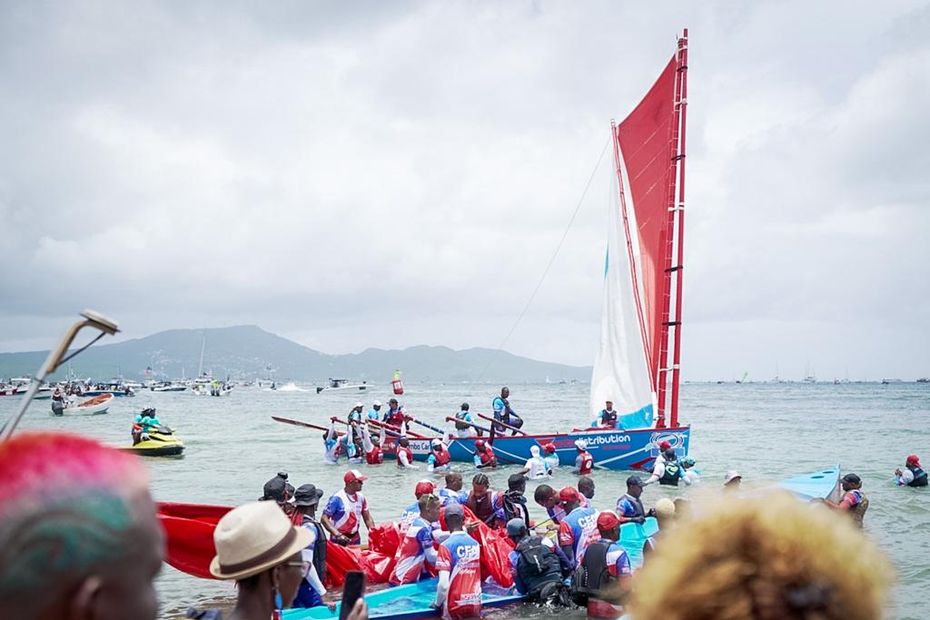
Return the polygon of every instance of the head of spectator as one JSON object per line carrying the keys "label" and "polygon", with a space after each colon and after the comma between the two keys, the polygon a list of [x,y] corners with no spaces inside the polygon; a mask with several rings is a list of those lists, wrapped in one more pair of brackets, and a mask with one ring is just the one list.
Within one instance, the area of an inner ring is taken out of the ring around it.
{"label": "head of spectator", "polygon": [[461,491],[463,485],[463,481],[461,473],[455,472],[450,472],[445,475],[445,484],[446,488],[452,491]]}
{"label": "head of spectator", "polygon": [[586,476],[582,476],[578,478],[577,489],[583,496],[589,500],[593,499],[595,492],[595,483],[592,477]]}

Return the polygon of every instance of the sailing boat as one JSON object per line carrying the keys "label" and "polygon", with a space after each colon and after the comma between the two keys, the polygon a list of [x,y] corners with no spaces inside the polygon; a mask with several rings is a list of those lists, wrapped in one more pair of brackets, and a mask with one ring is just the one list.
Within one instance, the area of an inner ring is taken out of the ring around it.
{"label": "sailing boat", "polygon": [[[685,151],[688,46],[686,29],[673,56],[647,94],[625,120],[611,126],[616,175],[611,174],[610,219],[602,312],[601,341],[592,376],[589,410],[593,417],[610,399],[619,413],[620,429],[579,429],[546,435],[497,436],[492,443],[498,462],[523,464],[530,454],[530,447],[553,443],[562,465],[573,465],[577,454],[574,442],[584,438],[598,468],[616,470],[649,468],[657,455],[660,442],[668,441],[680,456],[688,452],[690,427],[678,425],[680,363]],[[473,438],[454,438],[448,448],[453,460],[471,462],[475,451]],[[411,439],[409,446],[418,460],[425,460],[430,452],[429,439]],[[387,441],[384,446],[387,455],[392,447]]]}

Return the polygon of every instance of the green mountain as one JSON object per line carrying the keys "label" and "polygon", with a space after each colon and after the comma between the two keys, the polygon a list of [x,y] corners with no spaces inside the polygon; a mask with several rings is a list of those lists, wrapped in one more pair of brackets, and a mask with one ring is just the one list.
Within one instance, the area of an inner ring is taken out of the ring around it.
{"label": "green mountain", "polygon": [[[443,346],[416,346],[401,350],[369,349],[357,354],[327,355],[253,326],[238,326],[226,328],[169,330],[138,339],[92,347],[74,359],[70,365],[75,377],[105,379],[121,374],[128,379],[142,379],[148,366],[160,378],[196,377],[203,345],[203,369],[217,377],[229,376],[236,379],[274,378],[278,380],[319,381],[332,377],[387,382],[395,369],[401,369],[410,380],[451,382],[483,380],[497,382],[541,382],[549,378],[553,380],[590,380],[591,369],[543,362],[489,349],[475,348],[457,351]],[[0,377],[30,376],[45,359],[47,352],[0,353]],[[68,369],[59,370],[57,378],[66,377]]]}

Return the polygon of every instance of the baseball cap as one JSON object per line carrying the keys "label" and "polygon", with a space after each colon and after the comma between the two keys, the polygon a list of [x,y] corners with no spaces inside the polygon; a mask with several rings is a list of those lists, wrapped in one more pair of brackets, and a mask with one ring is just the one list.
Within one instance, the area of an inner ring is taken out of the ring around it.
{"label": "baseball cap", "polygon": [[543,448],[546,453],[554,453],[556,452],[556,448],[554,444],[550,442],[544,445]]}
{"label": "baseball cap", "polygon": [[419,498],[422,495],[428,494],[432,494],[435,490],[435,486],[432,481],[426,480],[422,480],[417,483],[415,490],[415,497]]}
{"label": "baseball cap", "polygon": [[908,455],[906,459],[906,463],[909,464],[913,465],[920,466],[919,459],[918,455],[914,454],[910,454],[912,455]]}
{"label": "baseball cap", "polygon": [[378,407],[382,406],[382,403],[380,401],[376,400],[372,403],[373,408],[374,407]]}
{"label": "baseball cap", "polygon": [[433,449],[438,448],[442,446],[442,440],[438,438],[434,438],[431,442],[431,448]]}
{"label": "baseball cap", "polygon": [[513,518],[508,521],[506,525],[506,529],[508,537],[518,536],[522,534],[526,531],[526,524],[523,519],[519,518]]}
{"label": "baseball cap", "polygon": [[855,484],[861,483],[861,478],[857,475],[853,473],[848,473],[842,477],[842,481]]}
{"label": "baseball cap", "polygon": [[480,447],[484,447],[486,445],[484,440],[480,439],[479,439],[475,441],[475,446],[476,448]]}
{"label": "baseball cap", "polygon": [[666,450],[671,448],[671,445],[669,441],[665,440],[664,440],[659,443],[659,449],[664,452]]}
{"label": "baseball cap", "polygon": [[313,506],[318,504],[323,494],[323,490],[317,488],[312,484],[304,484],[297,488],[294,495],[296,506]]}
{"label": "baseball cap", "polygon": [[364,405],[361,401],[357,401],[354,406],[357,408],[365,407],[364,406]]}
{"label": "baseball cap", "polygon": [[585,450],[587,447],[587,442],[583,439],[579,439],[574,442],[574,445],[580,450]]}
{"label": "baseball cap", "polygon": [[357,470],[353,469],[346,472],[344,476],[344,481],[346,484],[357,481],[362,482],[366,481],[369,478]]}
{"label": "baseball cap", "polygon": [[462,507],[459,503],[454,501],[450,501],[445,507],[444,512],[445,517],[454,516],[464,517],[464,511]]}
{"label": "baseball cap", "polygon": [[604,511],[599,514],[597,518],[597,528],[602,531],[608,531],[618,526],[620,523],[619,519],[615,513],[611,511]]}
{"label": "baseball cap", "polygon": [[642,480],[638,476],[634,475],[628,477],[626,482],[627,486],[637,486],[642,487],[643,485]]}
{"label": "baseball cap", "polygon": [[562,488],[559,492],[559,499],[560,503],[564,503],[575,502],[579,501],[579,495],[576,489],[572,487],[568,486]]}

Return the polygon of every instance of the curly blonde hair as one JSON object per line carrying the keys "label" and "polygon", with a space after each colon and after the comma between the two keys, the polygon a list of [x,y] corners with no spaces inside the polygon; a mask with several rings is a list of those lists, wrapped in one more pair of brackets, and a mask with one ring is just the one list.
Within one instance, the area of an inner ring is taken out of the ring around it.
{"label": "curly blonde hair", "polygon": [[635,575],[628,609],[635,620],[875,620],[883,617],[883,605],[892,570],[883,553],[845,518],[821,506],[804,504],[783,492],[757,499],[717,499],[713,505],[702,508],[700,517],[682,523],[660,537],[655,554],[649,557],[644,568]]}

